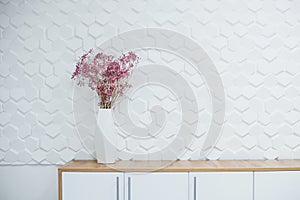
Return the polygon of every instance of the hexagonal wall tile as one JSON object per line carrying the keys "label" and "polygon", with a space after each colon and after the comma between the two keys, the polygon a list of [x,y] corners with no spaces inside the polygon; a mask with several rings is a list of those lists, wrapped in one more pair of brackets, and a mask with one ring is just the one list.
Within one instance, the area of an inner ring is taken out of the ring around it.
{"label": "hexagonal wall tile", "polygon": [[5,137],[1,137],[0,144],[0,149],[3,151],[7,151],[8,150],[10,146],[9,145],[9,139]]}
{"label": "hexagonal wall tile", "polygon": [[8,150],[5,155],[4,157],[4,161],[8,163],[13,163],[17,161],[18,159],[18,153],[16,151],[12,150]]}

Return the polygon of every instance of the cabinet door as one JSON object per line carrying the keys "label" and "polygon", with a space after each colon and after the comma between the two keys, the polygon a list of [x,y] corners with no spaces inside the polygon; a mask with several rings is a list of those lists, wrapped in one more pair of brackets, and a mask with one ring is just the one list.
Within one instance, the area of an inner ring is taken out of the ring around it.
{"label": "cabinet door", "polygon": [[62,172],[62,200],[118,200],[122,200],[123,194],[123,173],[115,173],[81,172]]}
{"label": "cabinet door", "polygon": [[197,173],[190,173],[190,179],[189,177],[190,183],[190,200],[253,200],[253,172],[202,172]]}
{"label": "cabinet door", "polygon": [[188,200],[188,173],[168,173],[170,172],[164,173],[155,172],[153,173],[125,173],[125,199],[128,200]]}
{"label": "cabinet door", "polygon": [[300,173],[298,170],[297,172],[289,171],[282,172],[276,171],[278,172],[255,172],[254,174],[255,190],[254,196],[255,196],[254,200],[299,200],[300,198]]}

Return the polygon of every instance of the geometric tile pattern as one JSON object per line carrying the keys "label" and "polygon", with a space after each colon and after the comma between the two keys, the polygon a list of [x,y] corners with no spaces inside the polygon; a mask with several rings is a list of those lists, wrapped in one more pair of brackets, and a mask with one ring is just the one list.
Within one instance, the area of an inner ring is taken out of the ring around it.
{"label": "geometric tile pattern", "polygon": [[[224,85],[226,97],[226,112],[222,135],[212,152],[208,155],[206,159],[267,159],[300,158],[300,2],[295,0],[278,0],[220,1],[214,0],[196,1],[129,1],[73,1],[69,0],[59,1],[16,1],[0,0],[0,164],[62,164],[72,159],[88,159],[92,156],[85,150],[76,133],[72,104],[72,93],[73,83],[70,79],[76,60],[85,50],[97,46],[118,33],[145,27],[155,27],[173,30],[191,38],[203,47],[216,65]],[[180,159],[197,159],[200,141],[196,139],[186,154]]]}
{"label": "geometric tile pattern", "polygon": [[[194,150],[202,149],[212,118],[212,105],[208,88],[197,68],[185,60],[171,52],[154,47],[145,49],[134,49],[141,59],[139,64],[130,80],[132,87],[128,90],[120,103],[115,106],[114,112],[115,125],[117,129],[116,140],[115,145],[119,151],[118,155],[120,159],[157,159],[164,154],[165,160],[174,154],[167,153],[173,149],[177,155],[185,152],[179,148],[185,144],[186,156],[200,158],[199,152]],[[93,154],[95,148],[92,141],[97,130],[97,124],[95,114],[97,115],[98,106],[93,106],[93,93],[87,88],[77,88],[74,92],[74,116],[78,127],[82,127],[79,131],[79,135],[85,147]],[[139,38],[136,34],[134,38]],[[144,35],[142,40],[146,39]],[[166,43],[168,39],[164,38]],[[201,51],[197,54],[201,55]],[[173,83],[175,79],[177,83]],[[184,138],[185,142],[181,139]]]}

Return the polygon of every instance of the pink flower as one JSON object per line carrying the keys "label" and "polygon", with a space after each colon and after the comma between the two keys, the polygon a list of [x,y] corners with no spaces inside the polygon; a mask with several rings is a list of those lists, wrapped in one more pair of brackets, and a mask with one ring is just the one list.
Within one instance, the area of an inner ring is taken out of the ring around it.
{"label": "pink flower", "polygon": [[135,53],[131,52],[124,54],[118,58],[111,55],[107,55],[101,52],[95,53],[91,48],[87,53],[82,55],[76,65],[75,71],[73,73],[71,79],[76,79],[79,86],[84,86],[86,83],[91,89],[96,91],[98,95],[100,100],[98,104],[101,108],[111,108],[119,96],[123,95],[126,90],[131,86],[128,83],[128,79],[131,74],[133,68],[137,65],[139,61],[139,57]]}

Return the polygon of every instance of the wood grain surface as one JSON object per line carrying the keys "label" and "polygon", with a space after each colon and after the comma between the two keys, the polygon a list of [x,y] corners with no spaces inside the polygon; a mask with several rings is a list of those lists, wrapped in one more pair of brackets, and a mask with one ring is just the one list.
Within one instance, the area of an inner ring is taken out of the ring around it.
{"label": "wood grain surface", "polygon": [[291,171],[300,170],[300,159],[294,160],[228,160],[208,161],[204,160],[186,161],[176,161],[172,162],[166,161],[117,161],[116,163],[104,165],[105,164],[99,164],[94,160],[77,160],[71,161],[65,165],[61,167],[59,167],[59,171],[75,171],[111,172],[115,171],[122,172],[142,172],[146,171],[173,172],[193,172],[226,171]]}

